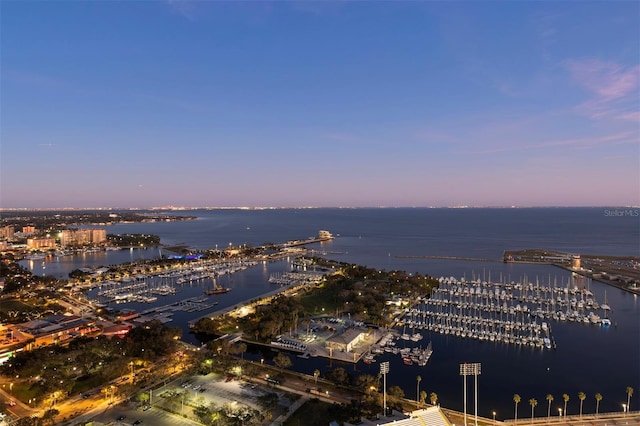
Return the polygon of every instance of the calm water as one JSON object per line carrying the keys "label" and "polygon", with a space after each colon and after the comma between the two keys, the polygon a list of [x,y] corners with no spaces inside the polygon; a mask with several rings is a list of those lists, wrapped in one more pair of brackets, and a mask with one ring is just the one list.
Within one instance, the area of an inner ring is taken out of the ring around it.
{"label": "calm water", "polygon": [[[148,233],[160,235],[163,245],[184,244],[200,249],[242,244],[255,245],[313,236],[320,229],[326,229],[339,236],[335,240],[315,247],[334,259],[384,269],[397,269],[433,275],[518,281],[525,277],[532,282],[568,284],[572,278],[565,270],[547,266],[410,258],[400,256],[457,256],[499,260],[506,249],[543,248],[568,252],[640,256],[640,225],[638,217],[608,215],[603,208],[543,208],[537,209],[306,209],[250,211],[246,210],[190,211],[201,218],[195,221],[115,225],[107,229],[107,233]],[[387,385],[401,385],[408,397],[415,398],[417,374],[422,377],[421,390],[435,391],[444,406],[462,410],[462,380],[458,373],[461,362],[482,362],[482,373],[479,379],[479,414],[489,417],[494,409],[500,418],[513,418],[513,393],[520,394],[519,416],[530,417],[529,398],[538,399],[537,416],[546,415],[546,394],[553,394],[552,414],[562,405],[562,393],[569,393],[568,413],[577,415],[579,408],[578,391],[586,392],[583,412],[595,412],[595,392],[603,394],[600,411],[619,411],[626,400],[625,387],[632,386],[636,392],[631,400],[632,410],[640,409],[640,310],[637,297],[598,282],[584,281],[578,285],[588,285],[598,301],[607,300],[614,310],[610,316],[616,325],[607,329],[590,325],[551,322],[558,349],[549,351],[460,339],[421,331],[426,338],[419,343],[433,342],[434,354],[426,367],[404,366],[398,356],[386,355],[380,359],[392,362]],[[266,281],[271,273],[289,269],[285,261],[263,265],[237,274],[226,284],[235,290],[217,297],[218,304],[213,310],[256,296],[273,288]],[[34,273],[64,276],[77,267],[114,264],[157,255],[157,251],[149,249],[101,253],[82,258],[60,258],[51,262],[29,264]],[[304,360],[293,357],[295,368],[310,373],[316,368],[327,370],[329,361],[317,359]],[[186,287],[174,298],[159,298],[160,304],[200,295],[207,282]],[[175,314],[172,324],[186,327],[186,322],[207,312]],[[358,364],[355,369],[377,374],[380,366]],[[469,408],[472,412],[473,385],[470,379],[468,388]],[[131,304],[122,306],[147,310],[149,305]],[[185,335],[185,339],[195,342],[195,336]],[[353,372],[354,365],[346,365],[347,370]]]}

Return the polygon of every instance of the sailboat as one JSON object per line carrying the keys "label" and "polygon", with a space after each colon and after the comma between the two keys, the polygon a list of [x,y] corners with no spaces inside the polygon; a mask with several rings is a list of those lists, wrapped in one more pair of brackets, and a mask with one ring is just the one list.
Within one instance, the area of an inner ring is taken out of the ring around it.
{"label": "sailboat", "polygon": [[220,286],[217,282],[215,278],[215,276],[211,275],[210,277],[212,281],[213,285],[213,289],[207,289],[203,292],[207,295],[223,294],[231,291],[231,288],[227,288]]}
{"label": "sailboat", "polygon": [[606,311],[610,310],[610,306],[607,304],[606,291],[605,289],[605,292],[604,303],[600,305],[600,308],[604,310],[606,315]]}

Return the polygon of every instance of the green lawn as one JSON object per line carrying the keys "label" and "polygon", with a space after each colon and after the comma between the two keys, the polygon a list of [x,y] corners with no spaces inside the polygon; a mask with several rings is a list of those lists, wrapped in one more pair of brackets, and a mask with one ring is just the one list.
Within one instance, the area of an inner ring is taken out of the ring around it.
{"label": "green lawn", "polygon": [[324,285],[324,286],[314,289],[300,298],[300,303],[304,306],[305,310],[313,315],[329,314],[338,309],[342,310],[345,307],[337,301],[337,295],[340,290],[337,286],[330,286]]}
{"label": "green lawn", "polygon": [[17,299],[4,299],[0,304],[0,311],[7,313],[10,311],[17,311],[19,312],[32,310],[32,306],[24,303]]}

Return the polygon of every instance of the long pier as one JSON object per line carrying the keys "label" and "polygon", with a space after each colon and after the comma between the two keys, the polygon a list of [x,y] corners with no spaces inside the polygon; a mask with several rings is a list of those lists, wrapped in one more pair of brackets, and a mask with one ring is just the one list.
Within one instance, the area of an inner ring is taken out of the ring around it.
{"label": "long pier", "polygon": [[395,258],[405,258],[428,259],[436,259],[449,260],[468,261],[491,262],[503,262],[503,259],[479,258],[470,257],[448,256],[444,256],[426,255],[422,256],[414,255],[399,255]]}
{"label": "long pier", "polygon": [[577,254],[541,249],[526,249],[522,250],[512,250],[504,251],[502,259],[482,258],[459,256],[415,255],[399,255],[394,257],[409,259],[431,259],[461,261],[494,262],[551,265],[590,278],[635,294],[640,295],[640,257],[632,256],[621,256]]}

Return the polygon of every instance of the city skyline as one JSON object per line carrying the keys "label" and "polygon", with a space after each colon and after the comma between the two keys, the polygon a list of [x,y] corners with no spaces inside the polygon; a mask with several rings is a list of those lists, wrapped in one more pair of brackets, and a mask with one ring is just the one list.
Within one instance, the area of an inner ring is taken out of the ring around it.
{"label": "city skyline", "polygon": [[636,2],[478,2],[474,3],[408,2],[61,2],[2,2],[0,208],[14,208],[206,206],[214,207],[541,206],[640,206],[640,5]]}

